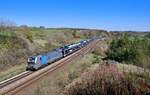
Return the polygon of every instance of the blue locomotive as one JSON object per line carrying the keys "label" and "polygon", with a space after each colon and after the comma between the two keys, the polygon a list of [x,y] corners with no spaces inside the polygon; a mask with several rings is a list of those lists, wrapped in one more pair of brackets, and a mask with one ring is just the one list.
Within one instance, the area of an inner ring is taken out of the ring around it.
{"label": "blue locomotive", "polygon": [[26,71],[27,70],[38,70],[38,69],[48,65],[48,64],[52,64],[51,63],[56,61],[64,57],[69,55],[69,54],[73,53],[78,50],[84,47],[89,44],[92,40],[93,39],[86,39],[88,40],[83,40],[77,43],[73,44],[66,45],[59,48],[55,49],[50,52],[43,54],[29,57],[27,63]]}

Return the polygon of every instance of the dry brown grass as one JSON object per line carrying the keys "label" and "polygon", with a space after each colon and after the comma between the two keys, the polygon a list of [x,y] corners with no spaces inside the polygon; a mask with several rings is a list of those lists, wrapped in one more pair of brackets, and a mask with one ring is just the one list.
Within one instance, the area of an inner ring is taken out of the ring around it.
{"label": "dry brown grass", "polygon": [[150,90],[148,87],[149,86],[144,86],[137,80],[138,81],[134,80],[134,81],[129,79],[128,76],[119,70],[116,66],[115,64],[111,65],[101,64],[103,65],[99,65],[97,69],[91,71],[85,72],[85,73],[81,75],[81,77],[76,80],[72,83],[66,87],[65,95],[142,95]]}
{"label": "dry brown grass", "polygon": [[26,58],[27,60],[27,56],[30,51],[29,52],[28,47],[25,41],[24,40],[17,37],[1,37],[0,40],[1,41],[3,42],[0,44],[1,45],[3,46],[4,44],[8,46],[6,47],[4,47],[0,49],[0,71],[6,70],[12,67],[12,66],[20,64],[24,62],[25,63]]}
{"label": "dry brown grass", "polygon": [[16,65],[12,67],[11,68],[4,71],[0,72],[0,81],[2,81],[6,79],[10,78],[24,71],[25,71],[25,66],[27,65],[23,64],[20,64],[22,65]]}

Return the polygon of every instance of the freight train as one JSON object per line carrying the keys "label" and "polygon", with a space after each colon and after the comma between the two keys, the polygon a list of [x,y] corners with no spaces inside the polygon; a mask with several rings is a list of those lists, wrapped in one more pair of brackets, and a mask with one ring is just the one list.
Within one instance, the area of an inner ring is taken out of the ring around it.
{"label": "freight train", "polygon": [[90,38],[92,39],[83,40],[77,43],[73,44],[65,45],[55,49],[50,52],[34,56],[29,57],[27,61],[27,65],[26,70],[33,70],[31,71],[35,70],[34,71],[46,66],[53,63],[54,62],[64,57],[69,55],[82,48],[86,46],[91,42],[96,39],[98,38]]}

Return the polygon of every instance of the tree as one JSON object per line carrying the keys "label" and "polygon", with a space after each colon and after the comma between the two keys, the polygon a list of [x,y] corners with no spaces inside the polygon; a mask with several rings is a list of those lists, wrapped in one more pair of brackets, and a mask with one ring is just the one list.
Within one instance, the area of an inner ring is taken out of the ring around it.
{"label": "tree", "polygon": [[12,30],[16,25],[14,22],[8,19],[0,18],[0,32],[4,32],[6,30]]}
{"label": "tree", "polygon": [[72,34],[75,39],[77,32],[76,30],[72,30]]}
{"label": "tree", "polygon": [[45,27],[43,26],[39,26],[40,29],[45,29]]}
{"label": "tree", "polygon": [[28,28],[28,25],[20,25],[21,28]]}

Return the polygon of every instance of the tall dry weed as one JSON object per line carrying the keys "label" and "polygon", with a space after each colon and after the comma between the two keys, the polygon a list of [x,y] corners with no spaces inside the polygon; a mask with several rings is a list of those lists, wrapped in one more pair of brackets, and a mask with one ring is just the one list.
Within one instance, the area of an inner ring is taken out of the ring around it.
{"label": "tall dry weed", "polygon": [[67,95],[142,95],[148,91],[150,91],[150,89],[149,88],[145,86],[143,89],[148,89],[144,91],[146,92],[141,91],[141,89],[140,88],[144,87],[142,86],[141,86],[140,82],[137,82],[136,85],[134,84],[133,80],[129,80],[127,76],[124,73],[117,69],[116,65],[114,64],[100,64],[98,68],[92,71],[88,71],[84,73],[83,74],[82,76],[72,83],[66,87],[66,89],[64,93]]}

